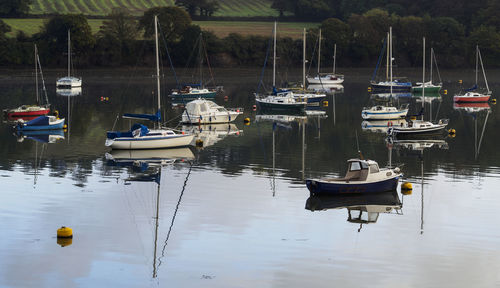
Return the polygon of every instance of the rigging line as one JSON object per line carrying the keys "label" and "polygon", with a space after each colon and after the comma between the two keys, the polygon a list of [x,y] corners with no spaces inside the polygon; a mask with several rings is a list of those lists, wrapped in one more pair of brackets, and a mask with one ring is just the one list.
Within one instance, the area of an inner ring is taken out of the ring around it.
{"label": "rigging line", "polygon": [[[434,62],[438,76],[439,80],[439,83],[442,83],[442,81],[439,70],[437,63],[436,57],[434,52],[433,55]],[[432,79],[431,80],[432,82]]]}
{"label": "rigging line", "polygon": [[200,46],[201,45],[203,45],[203,48],[205,56],[207,63],[208,69],[211,77],[210,81],[207,82],[207,84],[211,82],[213,82],[213,85],[216,86],[215,81],[215,80],[211,66],[209,60],[206,46],[204,40],[203,42],[201,38]]}
{"label": "rigging line", "polygon": [[372,79],[370,80],[374,81],[376,77],[380,64],[382,59],[385,54],[386,47],[387,43],[386,44],[387,40],[384,36],[384,40],[381,52],[379,55],[379,56],[375,70],[372,75]]}
{"label": "rigging line", "polygon": [[264,63],[258,85],[256,93],[257,96],[259,92],[262,85],[263,87],[263,80],[264,74],[268,59],[270,51],[270,49],[272,45],[273,36],[274,32],[274,27],[273,30],[271,34],[271,36],[268,43],[268,48],[266,52],[266,55]]}
{"label": "rigging line", "polygon": [[162,31],[160,22],[157,19],[159,31],[161,36],[161,38],[165,46],[165,49],[167,53],[168,58],[172,72],[173,72],[176,83],[176,85],[178,88],[180,84],[179,83],[177,75],[175,71],[171,57],[169,52],[167,43],[165,39],[164,33]]}
{"label": "rigging line", "polygon": [[[40,69],[40,73],[42,80],[42,85],[45,96],[46,104],[49,104],[48,96],[47,95],[47,91],[45,85],[43,74],[42,68],[40,62],[39,56],[37,53],[37,61]],[[38,89],[38,87],[35,88]]]}
{"label": "rigging line", "polygon": [[313,52],[311,56],[311,61],[309,62],[309,66],[307,71],[307,75],[309,75],[310,69],[311,71],[312,64],[314,60],[316,52],[317,47],[318,45],[319,39],[318,37],[314,46]]}
{"label": "rigging line", "polygon": [[485,121],[483,127],[481,135],[478,146],[476,156],[476,160],[477,158],[478,157],[481,145],[485,130],[487,121],[488,121],[488,117],[490,113],[490,110],[488,110]]}
{"label": "rigging line", "polygon": [[182,198],[183,195],[190,175],[192,170],[193,162],[190,162],[190,166],[188,172],[184,181],[182,189],[173,215],[170,226],[168,230],[167,236],[165,240],[161,255],[158,259],[158,268],[160,267],[162,263],[161,258],[164,257],[165,251],[174,223]]}

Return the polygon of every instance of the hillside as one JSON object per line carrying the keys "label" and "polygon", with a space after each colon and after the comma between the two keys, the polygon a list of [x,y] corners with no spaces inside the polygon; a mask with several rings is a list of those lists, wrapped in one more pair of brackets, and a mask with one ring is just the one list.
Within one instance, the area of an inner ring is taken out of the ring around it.
{"label": "hillside", "polygon": [[[148,8],[160,6],[169,6],[174,5],[174,0],[90,0],[86,1],[80,0],[34,0],[29,13],[37,15],[41,14],[68,13],[82,13],[86,15],[103,16],[107,14],[115,7],[121,7],[129,9],[135,15],[141,15]],[[219,0],[220,8],[213,16],[242,17],[269,16],[276,16],[279,14],[273,9],[271,9],[271,0],[254,0],[250,1],[242,0]]]}

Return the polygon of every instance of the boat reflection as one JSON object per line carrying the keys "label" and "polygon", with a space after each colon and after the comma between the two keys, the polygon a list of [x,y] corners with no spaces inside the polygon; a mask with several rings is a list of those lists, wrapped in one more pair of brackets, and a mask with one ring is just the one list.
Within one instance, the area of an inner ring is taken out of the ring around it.
{"label": "boat reflection", "polygon": [[488,102],[476,103],[475,103],[474,103],[454,102],[453,106],[454,110],[458,110],[467,112],[468,113],[477,113],[483,111],[490,110],[491,108]]}
{"label": "boat reflection", "polygon": [[409,92],[395,92],[391,93],[373,93],[369,96],[372,100],[381,101],[389,101],[392,99],[401,99],[408,98],[408,99],[412,97],[412,94]]}
{"label": "boat reflection", "polygon": [[235,124],[229,123],[222,123],[218,124],[198,125],[197,126],[187,125],[182,125],[182,131],[187,132],[195,136],[190,144],[190,145],[195,146],[201,146],[196,143],[202,143],[203,147],[211,146],[215,144],[228,136],[238,136],[242,135],[243,131],[238,128]]}
{"label": "boat reflection", "polygon": [[366,131],[376,133],[382,133],[386,134],[387,133],[387,129],[392,126],[405,125],[407,121],[405,120],[407,119],[396,119],[392,120],[365,120],[361,123],[361,127],[363,131]]}
{"label": "boat reflection", "polygon": [[399,198],[397,191],[393,190],[388,192],[376,193],[351,194],[347,195],[321,196],[311,196],[306,200],[305,209],[312,211],[321,211],[333,209],[341,209],[346,208],[348,213],[347,222],[360,224],[358,231],[359,233],[363,224],[376,223],[380,214],[381,213],[402,214],[402,203]]}
{"label": "boat reflection", "polygon": [[135,172],[143,172],[147,170],[151,167],[157,167],[170,164],[177,162],[183,162],[186,160],[194,160],[194,153],[187,147],[182,148],[162,149],[140,150],[112,150],[104,155],[108,166],[127,167],[132,167]]}
{"label": "boat reflection", "polygon": [[331,95],[331,94],[342,93],[344,92],[344,86],[341,84],[312,84],[307,86],[307,89],[316,92],[322,92]]}
{"label": "boat reflection", "polygon": [[72,88],[56,88],[56,94],[62,96],[70,97],[74,96],[78,96],[82,94],[82,87],[74,87]]}
{"label": "boat reflection", "polygon": [[51,144],[57,142],[58,140],[65,139],[64,135],[64,131],[61,129],[57,129],[55,130],[45,130],[23,131],[16,131],[14,135],[17,137],[17,142],[22,142],[26,139],[28,139],[42,143],[47,143]]}

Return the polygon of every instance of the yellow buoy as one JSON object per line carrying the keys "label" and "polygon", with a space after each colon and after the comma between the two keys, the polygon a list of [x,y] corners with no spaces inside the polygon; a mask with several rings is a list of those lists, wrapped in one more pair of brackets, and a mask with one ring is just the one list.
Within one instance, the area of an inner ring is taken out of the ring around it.
{"label": "yellow buoy", "polygon": [[68,227],[63,226],[57,230],[57,237],[60,238],[72,238],[73,236],[72,229]]}
{"label": "yellow buoy", "polygon": [[456,133],[455,129],[449,129],[448,132],[450,135],[455,135]]}
{"label": "yellow buoy", "polygon": [[410,119],[411,120],[413,121],[416,120],[416,116],[411,116]]}
{"label": "yellow buoy", "polygon": [[496,104],[497,102],[497,100],[493,98],[493,100],[492,98],[490,102],[493,104]]}
{"label": "yellow buoy", "polygon": [[68,246],[72,244],[72,238],[57,238],[57,244],[58,244],[62,247]]}
{"label": "yellow buoy", "polygon": [[63,129],[67,129],[67,124],[64,124],[63,127]]}
{"label": "yellow buoy", "polygon": [[404,182],[403,184],[402,182],[401,189],[403,191],[413,190],[412,189],[412,184],[409,182]]}
{"label": "yellow buoy", "polygon": [[250,117],[249,119],[248,117],[244,119],[244,122],[245,124],[250,123]]}
{"label": "yellow buoy", "polygon": [[411,195],[412,194],[412,190],[403,190],[402,189],[401,194],[406,195]]}
{"label": "yellow buoy", "polygon": [[323,105],[324,107],[328,107],[329,104],[328,101],[324,100],[326,101],[323,101]]}
{"label": "yellow buoy", "polygon": [[367,92],[372,92],[372,87],[370,85],[367,90],[369,91]]}
{"label": "yellow buoy", "polygon": [[203,147],[203,140],[201,139],[197,139],[195,142],[196,146],[199,147]]}
{"label": "yellow buoy", "polygon": [[444,91],[444,95],[447,95],[447,90],[445,89]]}
{"label": "yellow buoy", "polygon": [[460,84],[464,83],[463,82],[460,78],[459,83]]}

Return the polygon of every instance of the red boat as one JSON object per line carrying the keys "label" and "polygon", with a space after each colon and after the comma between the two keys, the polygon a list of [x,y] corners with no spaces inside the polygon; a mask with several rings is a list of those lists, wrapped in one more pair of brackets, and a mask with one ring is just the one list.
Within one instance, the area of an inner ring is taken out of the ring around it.
{"label": "red boat", "polygon": [[4,110],[4,114],[10,119],[23,118],[35,117],[49,114],[50,110],[51,109],[47,106],[27,105],[23,105],[19,107],[14,109],[8,109]]}
{"label": "red boat", "polygon": [[[47,115],[50,111],[50,103],[49,105],[45,86],[43,80],[43,75],[41,72],[41,68],[37,50],[36,44],[34,48],[35,64],[35,77],[36,105],[23,105],[19,107],[11,109],[7,109],[3,110],[5,116],[10,120],[16,120],[18,119],[29,120],[39,116]],[[39,96],[38,85],[38,75],[39,71],[42,77],[43,90],[45,94],[45,105],[40,105],[41,100]],[[37,69],[40,68],[40,71]]]}
{"label": "red boat", "polygon": [[477,102],[488,102],[491,96],[492,95],[487,94],[483,94],[476,92],[468,92],[463,95],[455,95],[454,98],[454,102],[466,102],[470,103]]}

